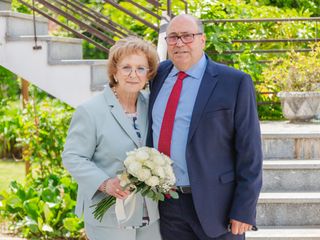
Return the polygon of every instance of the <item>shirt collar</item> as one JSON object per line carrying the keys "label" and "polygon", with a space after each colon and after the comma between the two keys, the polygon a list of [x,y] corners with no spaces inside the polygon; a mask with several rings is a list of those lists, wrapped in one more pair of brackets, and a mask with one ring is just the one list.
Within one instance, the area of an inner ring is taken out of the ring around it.
{"label": "shirt collar", "polygon": [[[185,71],[188,75],[188,76],[196,79],[200,79],[205,69],[207,64],[207,60],[205,56],[205,54],[203,54],[199,61],[186,71]],[[174,66],[171,71],[168,77],[174,77],[178,74],[179,70]]]}

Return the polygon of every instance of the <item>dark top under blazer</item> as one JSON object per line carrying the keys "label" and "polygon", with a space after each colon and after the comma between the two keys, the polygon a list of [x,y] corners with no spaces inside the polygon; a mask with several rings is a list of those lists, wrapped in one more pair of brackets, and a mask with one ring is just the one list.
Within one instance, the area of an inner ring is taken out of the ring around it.
{"label": "dark top under blazer", "polygon": [[[186,152],[186,159],[195,208],[202,227],[208,236],[215,237],[225,233],[230,219],[236,220],[254,225],[256,224],[256,206],[262,183],[262,158],[260,128],[256,105],[255,92],[251,77],[243,72],[212,61],[207,57],[208,63],[197,96],[193,111],[188,137]],[[152,147],[152,109],[156,98],[165,80],[173,66],[172,61],[165,61],[160,64],[157,75],[150,84],[151,92],[149,106],[149,127],[147,145]]]}

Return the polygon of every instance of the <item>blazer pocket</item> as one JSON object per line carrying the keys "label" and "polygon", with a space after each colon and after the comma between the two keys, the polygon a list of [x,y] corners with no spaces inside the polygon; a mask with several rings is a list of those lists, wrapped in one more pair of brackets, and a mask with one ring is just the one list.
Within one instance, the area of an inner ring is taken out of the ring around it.
{"label": "blazer pocket", "polygon": [[235,176],[234,171],[230,171],[221,175],[220,176],[219,178],[220,182],[224,184],[232,182],[235,180]]}
{"label": "blazer pocket", "polygon": [[232,110],[230,109],[222,109],[218,110],[212,111],[206,113],[206,117],[208,118],[221,117],[221,116],[230,117],[230,116],[232,112]]}

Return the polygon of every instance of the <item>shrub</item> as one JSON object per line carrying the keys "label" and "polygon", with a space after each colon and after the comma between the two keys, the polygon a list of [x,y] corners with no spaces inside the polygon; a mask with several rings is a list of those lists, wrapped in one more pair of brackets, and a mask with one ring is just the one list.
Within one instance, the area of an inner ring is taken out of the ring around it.
{"label": "shrub", "polygon": [[0,208],[1,213],[10,223],[10,228],[17,232],[21,232],[24,237],[36,239],[84,239],[83,226],[83,222],[77,218],[73,212],[75,204],[77,185],[64,170],[60,170],[42,177],[34,179],[29,175],[26,184],[20,184],[15,181],[11,182],[10,187],[10,192],[6,192],[2,193],[3,197],[2,204]]}
{"label": "shrub", "polygon": [[320,43],[312,45],[312,51],[307,54],[300,53],[292,51],[288,53],[287,58],[276,59],[264,70],[262,75],[269,87],[277,91],[292,92],[320,91]]}
{"label": "shrub", "polygon": [[0,213],[10,224],[10,229],[20,233],[25,237],[33,239],[80,239],[84,238],[83,227],[83,221],[77,218],[73,212],[76,204],[77,184],[64,169],[62,165],[61,154],[67,132],[73,109],[55,99],[47,97],[38,102],[31,101],[23,111],[21,119],[22,124],[19,128],[20,135],[17,141],[23,146],[23,158],[31,163],[31,168],[24,185],[14,181],[11,183],[9,191],[1,193],[3,198],[0,204]]}

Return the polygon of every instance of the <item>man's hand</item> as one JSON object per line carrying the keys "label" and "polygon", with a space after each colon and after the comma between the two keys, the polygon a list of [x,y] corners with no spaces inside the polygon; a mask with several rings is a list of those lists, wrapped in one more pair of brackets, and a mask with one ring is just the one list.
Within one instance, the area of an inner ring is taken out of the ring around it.
{"label": "man's hand", "polygon": [[230,222],[231,226],[231,230],[232,234],[237,235],[241,235],[245,233],[246,231],[250,231],[252,229],[252,225],[235,220],[231,219]]}

